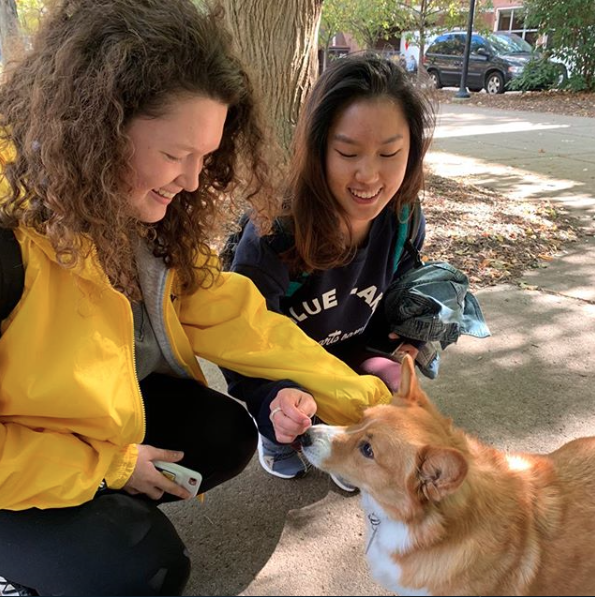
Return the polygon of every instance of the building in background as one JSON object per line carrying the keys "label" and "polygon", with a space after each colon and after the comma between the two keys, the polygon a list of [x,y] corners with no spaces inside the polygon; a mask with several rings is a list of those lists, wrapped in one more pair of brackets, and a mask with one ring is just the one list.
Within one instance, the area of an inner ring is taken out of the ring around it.
{"label": "building in background", "polygon": [[513,33],[517,34],[533,46],[539,43],[539,36],[537,30],[525,27],[525,20],[523,10],[523,2],[518,0],[492,0],[493,6],[493,18],[492,31]]}
{"label": "building in background", "polygon": [[[523,11],[523,0],[492,0],[489,8],[480,7],[481,0],[476,0],[475,28],[517,34],[533,46],[538,45],[543,41],[539,38],[537,30],[526,27]],[[415,41],[418,33],[402,31],[396,33],[390,40],[380,40],[374,49],[396,59],[400,59],[405,63],[408,59],[420,64],[419,48]],[[329,48],[329,56],[334,57],[362,50],[348,34],[337,34]],[[434,34],[427,37],[425,45],[426,48],[436,36],[441,30]],[[468,5],[469,0],[460,0]],[[322,55],[320,63],[322,69]]]}

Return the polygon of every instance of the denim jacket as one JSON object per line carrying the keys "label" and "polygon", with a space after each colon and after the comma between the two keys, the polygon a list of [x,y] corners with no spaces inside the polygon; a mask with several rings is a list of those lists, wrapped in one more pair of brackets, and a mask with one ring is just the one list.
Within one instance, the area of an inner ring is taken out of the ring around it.
{"label": "denim jacket", "polygon": [[[490,332],[476,298],[468,290],[468,279],[466,275],[446,262],[430,262],[420,267],[410,270],[390,285],[385,296],[385,312],[391,331],[408,338],[429,342],[439,341],[443,349],[457,340],[461,334],[482,338],[489,336]],[[438,359],[436,353],[436,358],[420,370],[427,376],[433,378],[437,375]]]}

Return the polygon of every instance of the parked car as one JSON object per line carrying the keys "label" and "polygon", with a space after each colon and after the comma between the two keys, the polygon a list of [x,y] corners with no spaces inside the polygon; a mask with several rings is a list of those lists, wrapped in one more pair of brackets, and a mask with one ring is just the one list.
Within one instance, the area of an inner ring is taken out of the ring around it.
{"label": "parked car", "polygon": [[[483,87],[488,94],[503,94],[511,80],[521,75],[525,66],[535,54],[531,45],[520,37],[514,34],[496,32],[483,35],[476,33],[472,34],[467,79],[467,86],[470,91],[480,91]],[[436,88],[444,86],[459,86],[462,73],[466,36],[466,32],[454,31],[439,35],[429,46],[424,57],[424,64]],[[561,78],[567,73],[561,64]]]}

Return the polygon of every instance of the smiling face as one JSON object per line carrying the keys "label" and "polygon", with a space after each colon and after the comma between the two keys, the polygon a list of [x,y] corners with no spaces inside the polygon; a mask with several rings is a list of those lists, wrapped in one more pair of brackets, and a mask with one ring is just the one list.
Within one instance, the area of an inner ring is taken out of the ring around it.
{"label": "smiling face", "polygon": [[326,155],[326,174],[330,190],[346,213],[352,227],[355,243],[359,244],[365,239],[373,221],[390,201],[401,186],[406,172],[410,143],[410,134],[408,124],[401,108],[385,96],[371,100],[356,100],[338,114],[329,130]]}
{"label": "smiling face", "polygon": [[151,223],[160,221],[165,215],[168,206],[182,190],[190,192],[197,190],[205,158],[219,147],[227,114],[227,106],[217,101],[202,96],[183,96],[172,101],[164,114],[156,118],[139,116],[132,120],[127,131],[134,152],[130,164],[133,175],[131,204],[137,218],[142,222]]}

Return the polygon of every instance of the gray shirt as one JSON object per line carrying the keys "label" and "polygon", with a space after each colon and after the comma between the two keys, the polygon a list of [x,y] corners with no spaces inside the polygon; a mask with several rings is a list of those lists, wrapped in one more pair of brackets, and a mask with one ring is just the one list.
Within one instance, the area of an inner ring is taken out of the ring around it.
{"label": "gray shirt", "polygon": [[134,320],[135,340],[135,361],[138,380],[141,381],[150,374],[154,372],[167,373],[172,373],[164,357],[158,342],[144,302],[131,302]]}

